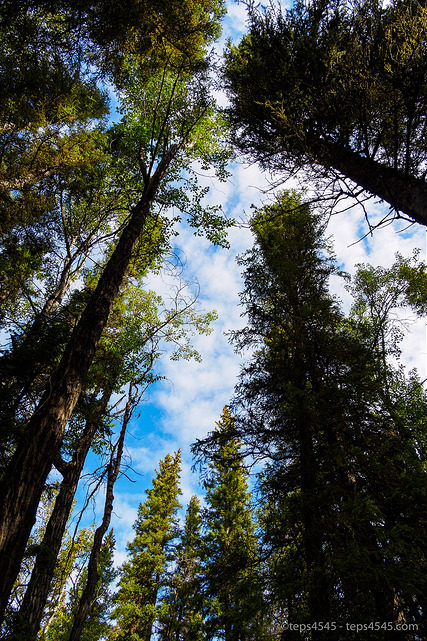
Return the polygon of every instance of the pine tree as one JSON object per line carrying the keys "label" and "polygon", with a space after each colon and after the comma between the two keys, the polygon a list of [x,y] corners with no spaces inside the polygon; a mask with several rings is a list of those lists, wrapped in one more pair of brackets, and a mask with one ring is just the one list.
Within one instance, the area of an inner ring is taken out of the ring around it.
{"label": "pine tree", "polygon": [[159,597],[165,583],[166,570],[171,557],[171,544],[178,534],[177,511],[180,507],[178,498],[180,491],[178,484],[179,480],[181,454],[179,450],[174,456],[168,455],[161,461],[151,489],[146,490],[147,498],[145,502],[140,504],[137,519],[134,525],[136,536],[128,545],[129,560],[121,567],[120,574],[119,589],[115,598],[116,606],[113,615],[117,620],[117,639],[132,639],[132,641],[150,641],[155,620],[164,613],[164,607]]}
{"label": "pine tree", "polygon": [[262,639],[262,593],[258,571],[257,542],[247,478],[243,466],[239,449],[239,443],[234,434],[234,420],[226,406],[216,429],[219,445],[215,452],[211,453],[207,478],[204,482],[207,506],[203,514],[206,531],[204,538],[204,570],[206,622],[207,638],[222,638],[226,641],[244,641]]}

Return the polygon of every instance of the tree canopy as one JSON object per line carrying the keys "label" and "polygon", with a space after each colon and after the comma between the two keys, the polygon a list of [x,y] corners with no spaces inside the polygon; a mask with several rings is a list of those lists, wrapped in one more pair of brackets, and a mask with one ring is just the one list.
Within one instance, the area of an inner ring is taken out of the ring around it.
{"label": "tree canopy", "polygon": [[[37,219],[14,219],[10,224],[21,238],[29,224],[40,224],[39,214],[45,216],[42,227],[50,227],[48,248],[56,258],[55,223],[59,218],[63,230],[64,262],[55,283],[46,287],[59,304],[91,252],[101,256],[102,267],[90,279],[73,321],[58,347],[56,358],[47,365],[44,393],[42,384],[26,417],[25,435],[18,438],[0,489],[0,542],[3,553],[1,607],[5,607],[35,518],[38,503],[47,477],[58,454],[70,418],[82,392],[111,311],[130,266],[135,272],[137,251],[144,245],[143,233],[153,261],[165,250],[173,221],[161,215],[162,209],[175,207],[187,214],[197,233],[205,232],[215,243],[222,242],[225,219],[216,209],[204,208],[202,200],[207,191],[185,175],[192,160],[199,158],[203,167],[216,166],[223,177],[227,153],[220,141],[223,129],[209,90],[207,45],[218,31],[218,19],[223,11],[219,2],[179,3],[181,21],[164,19],[163,6],[136,30],[138,17],[121,9],[122,21],[130,20],[126,32],[116,31],[117,21],[110,24],[100,4],[94,14],[82,12],[80,5],[53,11],[49,3],[9,6],[11,23],[2,27],[6,74],[13,52],[43,66],[26,76],[27,65],[22,61],[22,99],[28,103],[29,115],[18,122],[21,112],[12,98],[6,104],[5,149],[17,163],[9,162],[3,186],[6,202],[14,204],[30,192],[43,199],[49,192],[49,208],[41,206]],[[104,91],[99,83],[110,79],[120,91],[121,105],[124,116],[120,125],[105,137],[102,121]],[[87,216],[89,226],[77,231],[77,255],[73,254],[72,224],[64,200],[64,190],[55,188],[71,175],[86,170],[89,176],[78,173],[77,190],[72,180],[65,195],[74,216],[88,213],[83,199],[89,196],[95,217]],[[67,81],[63,88],[56,82],[44,84],[51,112],[45,107],[41,90],[34,89],[43,104],[32,101],[31,79],[43,77],[44,69],[54,69],[57,62]],[[122,197],[98,206],[88,186],[94,175],[105,176],[96,193],[105,188],[110,195],[118,191]],[[58,100],[73,105],[73,90],[85,93],[81,115],[78,106],[56,110]],[[27,280],[36,279],[46,248],[42,248],[32,269],[26,269],[25,288],[28,293]],[[127,45],[113,50],[114,65],[110,69],[108,44],[125,35]],[[145,52],[131,45],[133,36],[141,43],[149,29],[153,39]],[[64,139],[71,149],[71,157],[56,154]],[[83,132],[84,146],[73,139],[74,128]],[[24,388],[34,383],[34,370],[25,379]],[[43,45],[41,59],[30,54]],[[111,232],[101,211],[105,206]],[[170,18],[179,4],[171,2]],[[115,67],[116,53],[120,59],[119,74]]]}
{"label": "tree canopy", "polygon": [[[426,266],[399,258],[390,270],[360,266],[351,286],[356,303],[347,318],[329,291],[329,276],[339,273],[324,240],[324,219],[293,193],[282,193],[276,202],[256,211],[252,221],[256,245],[241,258],[245,284],[242,299],[247,315],[247,326],[230,335],[238,351],[250,349],[250,355],[242,369],[232,402],[234,437],[240,440],[242,451],[263,466],[258,476],[258,493],[265,554],[269,616],[278,622],[278,629],[285,632],[285,621],[307,626],[320,621],[380,620],[389,624],[370,639],[404,639],[396,626],[402,622],[421,625],[425,585],[423,570],[418,574],[412,558],[415,549],[421,566],[426,564],[426,550],[417,534],[425,529],[425,519],[416,515],[413,508],[427,502],[427,479],[425,465],[425,425],[412,412],[413,402],[425,413],[425,396],[419,379],[391,366],[390,357],[397,355],[401,332],[393,323],[393,311],[404,302]],[[196,445],[199,452],[215,454],[221,446],[221,434],[214,432]],[[330,626],[316,629],[316,639],[350,639],[342,629],[333,630]],[[415,306],[426,291],[422,287],[414,297]],[[411,577],[404,570],[411,565]]]}
{"label": "tree canopy", "polygon": [[269,169],[283,171],[288,175],[298,170],[315,170],[315,176],[334,180],[337,175],[387,203],[395,214],[423,225],[427,224],[425,205],[427,195],[425,134],[427,53],[425,38],[427,15],[424,2],[397,0],[387,3],[376,0],[349,2],[338,0],[312,0],[308,2],[297,2],[291,10],[282,10],[276,6],[263,10],[252,9],[249,32],[237,46],[230,45],[226,55],[224,76],[231,105],[228,114],[235,131],[235,142],[243,152]]}

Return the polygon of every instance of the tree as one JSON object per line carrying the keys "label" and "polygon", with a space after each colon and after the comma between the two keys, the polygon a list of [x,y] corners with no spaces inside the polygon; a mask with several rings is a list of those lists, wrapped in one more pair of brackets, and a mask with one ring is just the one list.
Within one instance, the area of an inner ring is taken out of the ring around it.
{"label": "tree", "polygon": [[205,523],[203,577],[205,587],[206,637],[210,639],[219,637],[229,641],[239,641],[263,638],[262,621],[263,612],[262,591],[258,568],[257,542],[248,485],[239,450],[239,443],[234,433],[234,420],[226,406],[217,425],[216,434],[220,446],[209,457],[207,477],[204,482],[207,506],[203,515]]}
{"label": "tree", "polygon": [[39,505],[36,524],[32,532],[27,545],[26,553],[11,595],[9,606],[6,612],[6,624],[3,630],[10,630],[14,609],[21,606],[23,601],[28,583],[34,567],[34,557],[35,551],[39,549],[44,537],[47,525],[53,510],[54,502],[59,490],[59,483],[56,481],[47,483]]}
{"label": "tree", "polygon": [[166,568],[170,558],[172,541],[178,536],[177,521],[177,511],[180,506],[178,498],[180,491],[178,484],[179,479],[181,455],[179,451],[172,456],[168,454],[159,464],[159,468],[153,481],[153,488],[146,490],[147,498],[144,504],[140,503],[137,520],[134,525],[135,537],[128,545],[129,559],[120,570],[119,590],[115,597],[116,605],[113,615],[117,620],[117,639],[125,639],[131,637],[136,641],[150,641],[155,620],[163,613],[163,604],[159,599],[160,593],[164,586]]}
{"label": "tree", "polygon": [[133,412],[139,401],[142,394],[138,394],[136,385],[130,383],[129,391],[121,428],[119,438],[112,450],[106,472],[107,479],[106,484],[106,493],[103,514],[101,522],[95,531],[93,543],[90,553],[85,580],[84,587],[80,596],[75,612],[73,623],[69,637],[69,641],[80,641],[93,609],[93,604],[101,576],[101,555],[104,536],[110,525],[114,499],[114,486],[120,471],[126,431]]}
{"label": "tree", "polygon": [[[223,129],[207,90],[207,73],[199,58],[195,72],[185,52],[178,52],[171,44],[170,55],[175,58],[172,69],[166,63],[159,67],[153,54],[148,69],[137,56],[128,55],[125,66],[127,82],[122,89],[123,107],[128,114],[121,129],[117,148],[118,161],[123,163],[124,169],[139,177],[138,190],[134,190],[129,215],[116,246],[110,257],[64,351],[61,361],[49,380],[49,385],[27,426],[25,436],[17,447],[1,486],[0,501],[2,506],[0,523],[1,573],[4,578],[1,593],[1,608],[5,607],[12,586],[34,521],[38,501],[54,459],[59,450],[67,422],[77,402],[114,300],[117,296],[138,241],[153,211],[153,202],[162,195],[161,186],[167,178],[174,180],[179,169],[186,170],[194,159],[199,157],[204,166],[215,164],[222,172],[227,156],[219,140]],[[199,230],[204,229],[213,242],[221,242],[223,221],[216,212],[204,209],[201,202],[202,195],[190,181],[194,196],[192,208],[190,203],[190,222]],[[205,6],[196,6],[193,15],[195,31],[201,34],[198,25],[206,23]],[[189,199],[172,200],[171,196],[182,197],[182,191],[170,188],[166,203],[182,205],[188,211]],[[205,41],[210,39],[212,33],[207,31]]]}
{"label": "tree", "polygon": [[205,638],[204,619],[203,576],[202,561],[202,516],[200,510],[200,502],[196,496],[192,496],[187,509],[184,526],[179,541],[175,547],[174,560],[165,580],[163,603],[165,607],[156,626],[156,632],[160,641],[201,641]]}
{"label": "tree", "polygon": [[[235,438],[241,439],[243,451],[266,462],[259,482],[264,504],[262,520],[273,570],[270,587],[276,610],[287,613],[287,623],[311,623],[321,621],[356,620],[422,623],[415,609],[424,607],[424,580],[413,566],[413,548],[423,564],[427,553],[417,534],[425,528],[424,518],[415,515],[414,507],[427,501],[427,480],[425,470],[425,428],[415,418],[413,431],[410,426],[414,404],[422,414],[425,403],[419,383],[404,380],[402,372],[385,377],[382,341],[372,344],[376,319],[371,320],[371,331],[366,331],[366,316],[360,324],[345,318],[328,291],[328,278],[335,269],[332,261],[323,255],[322,219],[299,204],[295,195],[284,193],[276,203],[257,212],[253,224],[257,244],[241,261],[245,268],[245,290],[242,296],[248,314],[248,326],[232,336],[239,350],[250,346],[254,356],[244,368],[235,394]],[[407,633],[379,631],[375,639],[403,639]],[[334,639],[334,630],[316,630],[315,639]],[[218,448],[219,438],[213,434],[203,447]],[[402,568],[406,561],[411,567],[412,581]],[[371,291],[371,300],[384,298],[384,293]],[[405,473],[411,478],[408,492]],[[341,629],[335,638],[346,638]]]}
{"label": "tree", "polygon": [[[73,591],[84,573],[93,540],[93,528],[75,529],[70,535],[68,526],[65,531],[62,543],[52,575],[51,580],[44,603],[40,627],[39,636],[44,639],[50,626],[55,618],[64,610],[68,592]],[[11,600],[9,609],[1,630],[3,639],[17,639],[26,641],[35,637],[34,631],[27,627],[25,620],[20,620],[20,611],[15,609],[23,602],[20,592],[25,594],[28,586],[25,581],[29,574],[25,577],[24,572],[28,572],[28,568],[23,566],[20,576],[24,578],[24,585],[16,584],[15,600]],[[50,564],[49,550],[43,550],[44,539],[32,537],[27,548],[29,570],[34,564],[34,555],[36,551]],[[47,524],[43,522],[43,514],[41,524],[44,530]],[[52,503],[49,510],[52,511]]]}
{"label": "tree", "polygon": [[425,132],[427,55],[424,38],[427,15],[424,4],[417,1],[398,0],[385,4],[377,0],[349,3],[339,0],[297,2],[293,9],[283,12],[277,8],[258,12],[252,9],[249,33],[237,47],[229,47],[225,64],[225,82],[232,105],[228,112],[235,131],[236,144],[245,153],[269,169],[284,170],[289,174],[301,169],[317,170],[315,176],[335,181],[337,176],[388,203],[396,215],[427,226],[425,203],[427,197]]}
{"label": "tree", "polygon": [[395,262],[392,267],[387,269],[380,267],[375,268],[370,265],[359,265],[354,278],[347,288],[352,294],[354,300],[351,313],[358,323],[359,331],[365,326],[366,332],[366,340],[370,341],[371,349],[378,354],[384,365],[384,370],[386,375],[389,355],[400,358],[400,349],[399,344],[406,321],[400,321],[396,314],[397,310],[405,307],[413,313],[420,317],[424,317],[427,301],[426,284],[427,280],[426,265],[418,259],[419,251],[415,251],[411,258],[406,259],[397,253]]}

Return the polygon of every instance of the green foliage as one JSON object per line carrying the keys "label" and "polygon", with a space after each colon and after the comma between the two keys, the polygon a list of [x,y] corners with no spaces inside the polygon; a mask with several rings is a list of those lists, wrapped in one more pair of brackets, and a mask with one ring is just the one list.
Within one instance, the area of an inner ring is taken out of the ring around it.
{"label": "green foliage", "polygon": [[[89,615],[82,634],[82,641],[96,641],[109,638],[112,630],[110,619],[110,613],[112,606],[112,596],[110,588],[112,583],[116,577],[117,573],[113,566],[113,557],[115,542],[113,531],[110,531],[106,537],[101,550],[98,567],[99,579],[96,590],[96,597],[92,603]],[[73,622],[73,617],[77,609],[80,597],[86,582],[86,568],[82,568],[70,589],[67,597],[63,596],[56,604],[54,615],[42,637],[43,641],[66,641],[69,636]]]}
{"label": "green foliage", "polygon": [[[298,2],[289,10],[280,10],[279,3],[265,10],[252,9],[249,32],[237,47],[230,45],[225,60],[225,80],[232,106],[228,111],[238,147],[269,169],[285,169],[290,172],[303,168],[316,172],[318,178],[333,168],[371,193],[377,195],[419,222],[426,224],[425,218],[415,205],[415,189],[425,190],[426,153],[424,125],[427,97],[424,80],[427,68],[427,59],[424,38],[427,15],[423,2],[398,0],[385,4],[377,0],[346,2],[342,0],[327,0],[323,2]],[[393,190],[392,173],[381,172],[382,167],[393,169],[393,176],[402,178],[400,191],[412,191],[412,205]]]}
{"label": "green foliage", "polygon": [[[233,114],[245,128],[244,138],[250,146],[249,132],[257,134],[252,144],[254,148],[263,144],[274,146],[274,134],[280,133],[277,149],[297,159],[303,157],[314,160],[322,137],[375,157],[387,164],[395,163],[407,172],[419,174],[424,163],[422,125],[426,96],[418,81],[425,73],[427,61],[422,41],[426,18],[425,8],[421,3],[396,1],[384,6],[375,0],[350,4],[337,0],[321,3],[297,3],[293,9],[282,13],[271,10],[259,15],[253,12],[250,32],[237,47],[230,47],[226,60],[226,74],[233,103]],[[261,124],[262,114],[266,117],[265,125]]]}
{"label": "green foliage", "polygon": [[202,586],[203,582],[202,557],[202,528],[203,522],[198,498],[194,495],[190,500],[186,513],[184,526],[178,542],[175,547],[173,563],[167,574],[165,581],[163,601],[165,607],[156,625],[156,634],[161,641],[201,641],[205,638],[203,608],[204,603]]}
{"label": "green foliage", "polygon": [[381,267],[375,268],[370,265],[358,265],[358,270],[351,284],[346,287],[352,294],[354,299],[352,314],[362,327],[365,322],[366,340],[370,341],[372,349],[383,353],[383,359],[389,353],[399,356],[400,352],[398,345],[402,335],[402,331],[394,317],[396,310],[405,307],[409,307],[419,316],[424,316],[427,305],[427,285],[426,264],[417,258],[419,252],[414,252],[413,258],[407,259],[403,258],[400,254],[396,254],[396,261],[390,268],[386,269]]}
{"label": "green foliage", "polygon": [[171,544],[178,534],[176,513],[180,506],[178,498],[180,491],[178,485],[181,458],[179,450],[173,457],[169,453],[159,465],[159,470],[153,480],[153,487],[147,491],[147,500],[139,505],[138,518],[134,525],[135,537],[128,545],[129,559],[120,570],[119,590],[115,598],[116,606],[113,615],[117,620],[117,639],[124,639],[149,641],[154,621],[164,611],[162,603],[158,603],[159,592],[164,584],[166,566],[170,558]]}
{"label": "green foliage", "polygon": [[[181,209],[198,233],[204,232],[216,243],[223,243],[226,223],[218,208],[205,206],[206,189],[198,187],[192,162],[197,160],[203,169],[217,165],[219,177],[226,177],[225,164],[229,155],[222,143],[224,125],[209,94],[209,77],[205,46],[219,34],[219,19],[223,11],[221,2],[210,0],[158,3],[137,2],[105,7],[104,3],[59,2],[22,0],[1,7],[0,44],[0,73],[6,88],[0,99],[0,205],[5,214],[0,236],[0,249],[6,283],[12,294],[2,311],[12,342],[2,361],[7,397],[4,403],[2,445],[9,471],[43,477],[38,482],[25,480],[22,488],[35,495],[25,509],[20,501],[13,523],[22,539],[3,560],[12,570],[2,572],[6,578],[1,597],[2,609],[19,565],[39,494],[55,458],[61,469],[60,451],[71,456],[79,444],[79,437],[102,396],[135,378],[144,385],[156,379],[149,371],[159,352],[153,326],[141,338],[135,323],[120,322],[120,301],[98,346],[100,335],[122,282],[136,284],[150,266],[158,268],[169,247],[175,215],[165,218],[163,207]],[[186,325],[206,333],[214,314],[199,315],[182,296],[178,304],[155,321],[163,339],[178,346],[174,357],[198,357],[187,337]],[[57,414],[58,422],[48,420],[48,433],[56,442],[42,458],[44,466],[14,465],[19,455],[33,448],[40,454],[47,442],[39,419],[51,403],[68,409]],[[113,131],[106,133],[107,84],[117,91],[125,117]],[[11,482],[12,474],[2,475],[2,491],[14,493],[22,482]],[[75,365],[64,367],[73,384],[52,383],[61,378],[61,367],[69,357]],[[42,414],[36,412],[47,384],[52,385],[44,398]],[[82,402],[66,426],[83,387]],[[101,420],[98,427],[108,433],[109,420]],[[104,266],[88,270],[88,259]],[[27,423],[31,425],[32,438],[26,440]],[[102,433],[94,448],[101,452]]]}
{"label": "green foliage", "polygon": [[[120,124],[115,128],[114,155],[118,174],[134,185],[135,191],[141,193],[158,166],[165,157],[174,150],[174,162],[169,164],[165,177],[156,196],[157,205],[163,208],[175,208],[185,216],[198,235],[205,234],[214,244],[226,244],[225,231],[233,222],[226,219],[219,206],[209,206],[203,201],[209,189],[201,186],[195,164],[204,171],[213,170],[220,180],[225,180],[229,175],[226,168],[231,156],[231,149],[224,143],[227,127],[210,94],[210,83],[206,69],[191,73],[181,68],[174,70],[166,66],[150,70],[150,75],[146,76],[146,71],[136,58],[128,57],[129,80],[121,93],[121,111],[124,115]],[[180,216],[176,215],[174,220],[180,220]]]}
{"label": "green foliage", "polygon": [[261,579],[258,573],[258,561],[257,541],[247,480],[247,476],[244,471],[239,450],[239,443],[234,434],[234,420],[226,406],[216,428],[219,446],[209,457],[208,474],[204,482],[207,506],[203,513],[205,524],[205,533],[203,541],[204,561],[203,568],[205,591],[206,638],[223,638],[227,641],[249,639],[263,639],[263,605]]}

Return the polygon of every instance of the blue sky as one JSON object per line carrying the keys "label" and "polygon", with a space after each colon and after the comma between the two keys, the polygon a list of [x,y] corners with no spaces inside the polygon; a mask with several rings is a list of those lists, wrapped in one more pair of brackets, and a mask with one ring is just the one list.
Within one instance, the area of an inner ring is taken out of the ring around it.
{"label": "blue sky", "polygon": [[[194,343],[204,359],[201,363],[190,361],[172,361],[165,357],[159,365],[159,370],[166,380],[154,385],[141,404],[127,437],[127,453],[132,459],[133,471],[127,472],[134,482],[122,477],[116,486],[113,522],[117,543],[117,563],[125,559],[125,543],[133,537],[131,527],[135,519],[138,505],[145,497],[144,490],[149,486],[159,459],[181,447],[183,457],[182,482],[182,502],[186,505],[192,493],[201,493],[197,475],[191,473],[190,443],[211,430],[232,394],[241,362],[223,333],[240,327],[244,324],[239,299],[242,283],[235,257],[251,247],[251,232],[245,227],[233,227],[229,233],[230,249],[213,248],[205,239],[193,235],[191,230],[183,225],[176,243],[187,261],[184,277],[187,281],[197,282],[200,288],[199,306],[206,311],[216,309],[218,316],[212,335],[195,337]],[[327,232],[331,236],[338,263],[350,274],[357,263],[369,262],[375,265],[391,266],[396,250],[408,257],[417,246],[425,254],[426,230],[416,225],[403,232],[405,224],[394,224],[377,230],[374,234],[357,243],[367,232],[361,207],[357,205],[349,211],[332,217]],[[221,204],[226,214],[238,220],[245,220],[253,204],[257,206],[275,197],[273,192],[265,193],[274,177],[262,173],[257,166],[238,162],[233,165],[231,178],[225,184],[208,181],[212,187],[209,197],[211,204]],[[420,321],[411,325],[411,332],[405,337],[402,361],[410,369],[416,365],[422,377],[426,376],[426,336],[424,323]],[[232,3],[224,25],[222,44],[230,36],[234,41],[245,31],[245,12],[243,6]],[[149,277],[147,286],[167,296],[167,286],[160,275]],[[350,299],[339,279],[334,277],[331,286],[333,291],[348,307]],[[384,207],[370,200],[368,207],[373,222],[385,213]]]}

